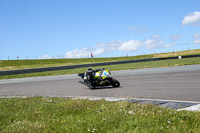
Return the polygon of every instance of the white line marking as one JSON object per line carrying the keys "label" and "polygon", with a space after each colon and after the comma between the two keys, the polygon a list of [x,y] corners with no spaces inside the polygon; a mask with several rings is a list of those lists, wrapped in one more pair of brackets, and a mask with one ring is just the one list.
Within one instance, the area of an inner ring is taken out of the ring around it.
{"label": "white line marking", "polygon": [[172,100],[158,99],[150,99],[136,98],[130,98],[128,99],[141,100],[154,101],[160,101],[173,102],[178,102],[182,103],[180,102],[189,103],[195,103],[193,104],[197,103],[195,104],[200,104],[200,102],[194,101],[186,101],[176,100]]}
{"label": "white line marking", "polygon": [[123,97],[119,98],[121,97],[99,97],[85,96],[78,96],[76,97],[76,95],[74,98],[78,98],[82,99],[80,98],[85,99],[95,99],[99,100],[103,99],[108,100],[106,99],[111,100],[118,100],[116,99],[123,100],[136,100],[140,101],[138,100],[151,101],[157,101],[172,102],[177,102],[181,103],[181,102],[185,103],[189,103],[200,104],[200,102],[194,101],[186,101],[176,100],[172,100],[158,99],[151,99],[137,98],[130,98],[126,97],[128,98]]}
{"label": "white line marking", "polygon": [[180,109],[177,110],[179,111],[184,111],[182,110],[193,111],[200,111],[200,104],[196,104],[198,105],[195,105],[188,107]]}

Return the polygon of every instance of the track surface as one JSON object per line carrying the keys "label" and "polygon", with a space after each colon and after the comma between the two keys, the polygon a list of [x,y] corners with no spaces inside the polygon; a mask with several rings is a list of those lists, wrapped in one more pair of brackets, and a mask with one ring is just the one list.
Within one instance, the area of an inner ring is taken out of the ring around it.
{"label": "track surface", "polygon": [[77,75],[59,76],[42,77],[34,78],[17,79],[5,80],[0,80],[0,96],[85,96],[108,97],[126,97],[137,98],[160,99],[171,100],[192,101],[196,101],[200,102],[200,65],[192,65],[190,66],[173,67],[163,68],[141,69],[134,70],[114,71],[112,72],[112,76],[120,81],[122,87],[118,88],[106,87],[102,88],[98,88],[94,90],[90,90],[86,87],[78,83],[80,79]]}

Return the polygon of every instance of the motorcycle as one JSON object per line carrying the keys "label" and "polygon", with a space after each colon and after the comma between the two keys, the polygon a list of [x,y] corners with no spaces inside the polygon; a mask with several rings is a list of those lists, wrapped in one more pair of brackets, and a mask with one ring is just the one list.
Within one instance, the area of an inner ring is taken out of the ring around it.
{"label": "motorcycle", "polygon": [[118,87],[120,86],[120,82],[117,80],[111,77],[111,73],[110,71],[103,68],[104,69],[97,69],[92,71],[91,74],[88,74],[88,72],[82,73],[80,73],[77,75],[83,79],[83,81],[80,81],[78,82],[88,87],[90,88],[88,89],[95,89],[95,87],[102,86],[110,86],[110,85],[114,87]]}

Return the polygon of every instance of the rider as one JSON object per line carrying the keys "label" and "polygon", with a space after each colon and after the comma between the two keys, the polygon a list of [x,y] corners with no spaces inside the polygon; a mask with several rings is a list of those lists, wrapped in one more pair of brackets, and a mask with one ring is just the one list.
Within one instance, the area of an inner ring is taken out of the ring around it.
{"label": "rider", "polygon": [[102,71],[106,69],[102,68],[93,70],[92,68],[89,68],[86,73],[86,74],[87,79],[92,86],[94,83],[94,77],[96,72],[99,71],[100,71],[104,72]]}

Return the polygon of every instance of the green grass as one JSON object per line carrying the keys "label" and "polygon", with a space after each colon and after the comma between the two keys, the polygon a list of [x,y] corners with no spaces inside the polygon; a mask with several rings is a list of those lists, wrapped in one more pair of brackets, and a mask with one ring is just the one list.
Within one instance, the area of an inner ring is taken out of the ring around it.
{"label": "green grass", "polygon": [[83,64],[95,63],[104,62],[120,61],[125,60],[143,59],[146,58],[152,58],[153,55],[144,55],[140,56],[136,56],[126,57],[106,58],[92,58],[74,59],[54,59],[30,60],[1,60],[0,63],[0,71],[13,70],[21,69],[36,68],[47,67],[64,66],[72,65]]}
{"label": "green grass", "polygon": [[78,133],[92,132],[103,133],[159,133],[164,132],[169,133],[178,133],[188,132],[199,133],[200,129],[200,112],[178,111],[159,107],[148,104],[136,104],[125,102],[109,102],[104,100],[96,101],[82,100],[78,99],[75,100],[63,98],[53,98],[35,97],[33,98],[0,98],[0,132],[5,133],[14,133],[18,132],[22,133],[28,132],[32,133],[47,132],[55,132]]}
{"label": "green grass", "polygon": [[168,57],[184,55],[189,55],[200,54],[200,49],[195,49],[197,50],[192,50],[176,52],[165,53],[157,54],[146,55],[134,56],[124,57],[106,58],[92,58],[74,59],[53,59],[29,60],[0,60],[0,71],[13,70],[21,69],[36,68],[46,67],[63,66],[71,65],[82,64],[94,63],[105,62],[119,61],[126,60],[143,59],[147,58],[162,57]]}
{"label": "green grass", "polygon": [[[133,63],[126,64],[114,65],[101,66],[97,67],[91,67],[94,69],[103,67],[112,71],[117,70],[137,69],[146,68],[164,67],[175,66],[191,65],[196,64],[200,64],[200,57],[195,57],[197,58],[178,59],[171,60],[153,61],[149,62]],[[88,69],[86,68],[81,68],[77,69],[63,70],[56,71],[42,72],[36,73],[24,74],[12,75],[4,76],[0,76],[0,79],[4,79],[19,78],[30,77],[47,76],[57,75],[74,74],[81,73],[86,71]]]}

